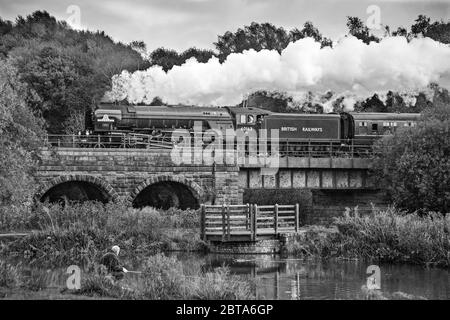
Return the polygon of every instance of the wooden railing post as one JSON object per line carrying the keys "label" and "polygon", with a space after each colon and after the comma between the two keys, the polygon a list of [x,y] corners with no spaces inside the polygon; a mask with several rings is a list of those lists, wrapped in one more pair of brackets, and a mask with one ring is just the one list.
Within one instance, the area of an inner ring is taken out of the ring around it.
{"label": "wooden railing post", "polygon": [[251,218],[251,208],[248,202],[246,205],[246,230],[249,230],[250,229],[251,221],[250,222]]}
{"label": "wooden railing post", "polygon": [[275,204],[274,209],[274,226],[275,234],[279,233],[278,232],[278,210],[279,212],[278,204]]}
{"label": "wooden railing post", "polygon": [[231,206],[227,205],[227,240],[230,241],[231,228],[230,217],[230,207]]}
{"label": "wooden railing post", "polygon": [[311,150],[312,152],[311,147],[311,142],[309,138],[308,141],[308,156],[310,159],[311,155]]}
{"label": "wooden railing post", "polygon": [[222,242],[226,241],[225,240],[226,227],[225,210],[225,204],[223,204],[222,207]]}
{"label": "wooden railing post", "polygon": [[253,240],[254,220],[254,205],[250,205],[250,228],[251,240]]}
{"label": "wooden railing post", "polygon": [[201,221],[200,225],[201,231],[200,229],[201,234],[201,238],[204,242],[206,239],[206,208],[204,204],[202,204],[201,207]]}
{"label": "wooden railing post", "polygon": [[299,206],[298,202],[295,206],[295,232],[297,233],[299,229]]}
{"label": "wooden railing post", "polygon": [[257,224],[258,208],[257,204],[254,205],[253,216],[252,234],[252,241],[256,241],[257,239]]}
{"label": "wooden railing post", "polygon": [[334,157],[333,156],[333,143],[334,142],[330,141],[330,158]]}
{"label": "wooden railing post", "polygon": [[353,159],[354,155],[354,139],[352,139],[351,142],[351,156]]}

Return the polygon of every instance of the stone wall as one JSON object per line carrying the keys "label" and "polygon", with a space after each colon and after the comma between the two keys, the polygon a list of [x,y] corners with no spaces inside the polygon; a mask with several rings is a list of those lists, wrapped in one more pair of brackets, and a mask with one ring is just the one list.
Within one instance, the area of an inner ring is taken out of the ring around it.
{"label": "stone wall", "polygon": [[333,221],[333,217],[341,216],[345,212],[346,208],[352,209],[358,206],[358,212],[361,214],[365,214],[372,211],[372,206],[383,209],[388,206],[384,192],[380,190],[370,189],[338,190],[340,189],[330,190],[320,189],[322,190],[312,190],[312,212],[307,216],[306,223],[309,224],[329,224]]}
{"label": "stone wall", "polygon": [[111,198],[132,201],[135,196],[147,186],[160,181],[172,181],[181,183],[187,186],[199,201],[208,203],[212,198],[212,191],[214,183],[217,191],[216,203],[222,203],[233,204],[242,203],[242,190],[239,186],[238,179],[238,168],[234,166],[217,166],[214,170],[212,166],[202,165],[179,165],[173,162],[169,151],[160,151],[120,149],[65,149],[61,148],[56,150],[42,149],[42,160],[36,175],[40,186],[37,196],[42,196],[46,191],[62,182],[75,181],[84,181],[92,183],[107,191]]}
{"label": "stone wall", "polygon": [[300,209],[300,220],[301,224],[322,224],[326,225],[331,223],[334,217],[342,215],[347,207],[351,209],[358,207],[359,212],[363,214],[372,210],[372,205],[378,208],[385,208],[388,204],[385,199],[384,192],[374,189],[309,189],[305,188],[293,189],[244,189],[243,198],[244,203],[255,203],[261,205],[271,205],[275,203],[282,204],[294,204],[299,203]]}

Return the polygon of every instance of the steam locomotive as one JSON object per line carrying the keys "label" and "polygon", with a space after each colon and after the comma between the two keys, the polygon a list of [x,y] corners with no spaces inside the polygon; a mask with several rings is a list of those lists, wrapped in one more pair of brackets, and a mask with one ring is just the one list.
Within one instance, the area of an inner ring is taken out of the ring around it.
{"label": "steam locomotive", "polygon": [[229,129],[242,132],[246,134],[258,133],[261,129],[266,129],[270,133],[272,129],[278,130],[278,141],[282,152],[306,152],[326,150],[334,145],[344,146],[357,141],[361,144],[372,144],[374,140],[386,134],[390,134],[401,127],[414,126],[419,118],[420,114],[374,113],[340,113],[318,114],[276,113],[267,110],[251,107],[205,107],[183,106],[139,106],[108,104],[100,104],[89,120],[86,127],[97,140],[97,147],[113,146],[122,147],[148,147],[153,145],[166,146],[171,146],[171,133],[176,129],[185,129],[192,132],[195,126],[204,132],[209,129],[224,130]]}

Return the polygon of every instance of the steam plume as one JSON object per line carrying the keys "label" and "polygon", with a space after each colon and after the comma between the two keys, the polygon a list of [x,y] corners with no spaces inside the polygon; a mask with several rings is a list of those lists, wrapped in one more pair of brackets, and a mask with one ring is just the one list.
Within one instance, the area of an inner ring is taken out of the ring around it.
{"label": "steam plume", "polygon": [[120,101],[125,99],[134,104],[149,103],[157,96],[170,104],[184,103],[199,105],[234,105],[240,102],[244,95],[255,90],[277,90],[289,92],[303,92],[308,91],[323,92],[330,90],[336,93],[351,92],[358,96],[367,96],[375,92],[390,91],[418,90],[425,87],[432,82],[438,82],[443,79],[448,81],[450,77],[450,46],[427,38],[414,39],[408,43],[404,37],[386,37],[379,43],[372,42],[368,45],[353,37],[349,36],[334,44],[333,48],[328,47],[320,48],[320,44],[309,37],[290,44],[280,55],[275,51],[263,50],[258,52],[250,50],[237,54],[231,54],[222,64],[214,57],[206,63],[198,63],[194,57],[182,65],[174,67],[166,73],[157,65],[146,70],[130,73],[125,71],[113,77],[113,86],[111,91],[107,93],[106,99]]}

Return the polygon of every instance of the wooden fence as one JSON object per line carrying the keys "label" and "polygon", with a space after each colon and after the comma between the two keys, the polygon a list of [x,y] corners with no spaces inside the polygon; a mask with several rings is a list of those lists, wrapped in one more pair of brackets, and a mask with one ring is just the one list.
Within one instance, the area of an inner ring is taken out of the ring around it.
{"label": "wooden fence", "polygon": [[255,241],[263,239],[271,239],[275,238],[280,234],[297,232],[299,227],[299,205],[268,205],[262,206],[246,204],[247,205],[202,205],[201,210],[201,238],[205,241],[219,241],[223,242],[230,241]]}

